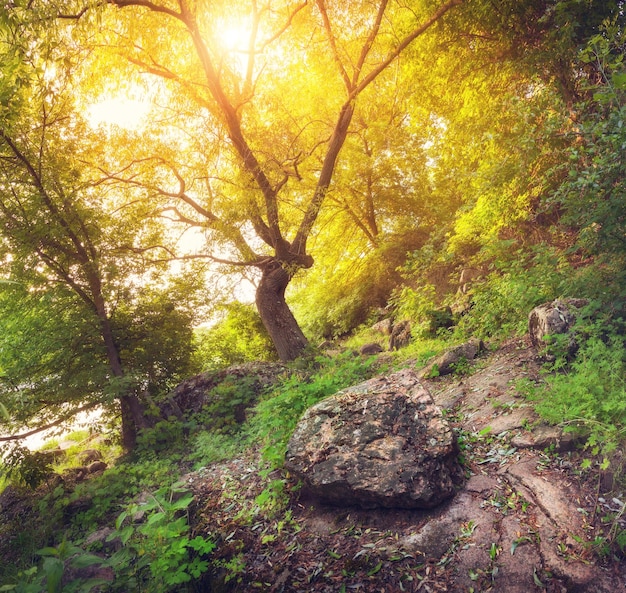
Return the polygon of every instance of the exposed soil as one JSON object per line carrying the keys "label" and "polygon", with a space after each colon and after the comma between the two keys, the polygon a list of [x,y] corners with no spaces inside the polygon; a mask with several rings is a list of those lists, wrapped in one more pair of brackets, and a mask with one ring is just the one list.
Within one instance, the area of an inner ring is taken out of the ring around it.
{"label": "exposed soil", "polygon": [[614,528],[626,529],[620,514],[625,499],[610,474],[580,470],[581,453],[573,440],[556,429],[542,425],[528,404],[516,392],[516,383],[520,378],[538,379],[539,364],[529,343],[518,339],[477,360],[471,376],[438,378],[424,381],[438,404],[443,408],[460,436],[468,479],[451,501],[431,511],[365,510],[349,507],[327,507],[301,497],[295,484],[291,484],[287,516],[282,511],[272,518],[256,512],[260,503],[267,509],[272,500],[267,484],[277,485],[276,497],[286,496],[278,489],[280,473],[261,479],[256,459],[239,459],[186,476],[197,497],[194,530],[217,538],[218,568],[207,578],[206,587],[210,591],[327,592],[355,591],[372,592],[422,591],[527,593],[532,591],[608,593],[626,591],[626,564],[604,545]]}

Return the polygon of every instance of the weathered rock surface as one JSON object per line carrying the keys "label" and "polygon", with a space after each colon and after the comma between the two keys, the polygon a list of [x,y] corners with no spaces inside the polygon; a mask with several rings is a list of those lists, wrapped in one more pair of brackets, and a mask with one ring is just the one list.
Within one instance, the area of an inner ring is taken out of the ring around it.
{"label": "weathered rock surface", "polygon": [[408,345],[411,339],[411,323],[407,320],[399,322],[392,327],[389,343],[389,350],[397,350]]}
{"label": "weathered rock surface", "polygon": [[437,375],[446,375],[451,373],[455,370],[455,366],[462,362],[472,361],[484,347],[482,341],[475,339],[470,339],[469,341],[454,348],[446,352],[437,358],[418,373],[421,378]]}
{"label": "weathered rock surface", "polygon": [[[577,310],[589,303],[586,299],[558,299],[552,302],[543,304],[533,309],[529,315],[528,327],[531,341],[534,347],[542,349],[545,345],[545,337],[550,335],[567,333],[573,325],[576,319]],[[570,350],[576,350],[575,340],[572,337],[570,341]]]}
{"label": "weathered rock surface", "polygon": [[462,479],[462,471],[457,460],[458,449],[454,433],[413,370],[407,369],[388,376],[376,378],[342,391],[310,408],[303,417],[289,443],[285,467],[304,482],[306,490],[323,501],[337,505],[396,508],[431,508],[452,496]]}
{"label": "weathered rock surface", "polygon": [[393,327],[393,322],[391,318],[385,318],[372,325],[372,330],[376,331],[385,335],[391,335]]}

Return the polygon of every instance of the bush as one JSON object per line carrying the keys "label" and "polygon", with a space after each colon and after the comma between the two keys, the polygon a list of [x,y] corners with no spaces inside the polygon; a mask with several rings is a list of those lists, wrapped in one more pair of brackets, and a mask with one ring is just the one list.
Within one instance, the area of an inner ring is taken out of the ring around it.
{"label": "bush", "polygon": [[[512,251],[508,254],[501,254],[495,265],[496,269],[486,277],[485,281],[474,286],[471,301],[472,305],[470,311],[459,321],[458,330],[462,335],[469,335],[481,338],[493,338],[500,339],[513,335],[523,335],[527,330],[528,313],[536,306],[561,296],[565,280],[571,271],[565,258],[549,247],[537,246],[530,253],[520,250]],[[501,244],[499,248],[506,247],[506,244]]]}
{"label": "bush", "polygon": [[626,346],[624,340],[625,322],[619,317],[611,319],[609,315],[587,316],[595,310],[593,304],[576,324],[574,329],[579,346],[575,360],[564,369],[565,352],[557,349],[556,368],[560,371],[547,376],[544,385],[526,391],[527,397],[537,402],[536,409],[539,414],[551,423],[563,425],[569,430],[578,432],[587,437],[586,446],[593,455],[601,454],[604,458],[603,466],[608,467],[610,454],[615,450],[626,434]]}

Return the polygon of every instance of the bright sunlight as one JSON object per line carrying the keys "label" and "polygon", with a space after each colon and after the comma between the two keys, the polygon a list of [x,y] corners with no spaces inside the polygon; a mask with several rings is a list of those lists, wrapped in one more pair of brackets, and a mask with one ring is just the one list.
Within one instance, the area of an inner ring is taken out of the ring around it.
{"label": "bright sunlight", "polygon": [[124,97],[110,97],[91,105],[87,110],[87,115],[90,125],[95,128],[102,125],[117,126],[127,130],[136,130],[144,125],[148,114],[151,110],[151,106],[148,102]]}

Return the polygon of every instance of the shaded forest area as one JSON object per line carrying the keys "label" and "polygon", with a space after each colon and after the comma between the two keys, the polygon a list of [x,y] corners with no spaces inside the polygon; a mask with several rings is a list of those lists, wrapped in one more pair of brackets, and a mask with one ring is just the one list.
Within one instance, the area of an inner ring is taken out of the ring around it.
{"label": "shaded forest area", "polygon": [[[111,516],[143,490],[156,491],[153,522],[123,532],[125,515],[115,527],[132,544],[118,560],[121,582],[146,591],[190,590],[209,566],[215,542],[191,534],[185,513],[193,498],[169,495],[181,470],[257,451],[262,476],[271,476],[259,506],[272,513],[284,503],[286,481],[271,474],[281,469],[285,444],[300,414],[317,400],[382,370],[374,360],[353,357],[348,350],[379,339],[370,328],[381,319],[411,322],[410,345],[389,355],[388,365],[423,364],[448,347],[474,337],[493,345],[525,333],[531,308],[562,296],[587,299],[575,328],[575,353],[568,338],[551,340],[545,381],[521,388],[545,419],[586,436],[582,469],[621,472],[620,450],[626,425],[624,316],[626,283],[626,86],[624,4],[621,0],[280,1],[136,0],[11,0],[0,4],[0,442],[4,448],[4,485],[47,489],[48,523],[0,575],[9,584],[0,590],[39,591],[44,570],[50,590],[89,590],[97,584],[60,584],[66,559],[98,560],[70,544]],[[62,429],[80,412],[98,410],[107,463],[124,454],[90,498],[99,502],[89,509],[62,510],[82,497],[49,482],[50,459],[24,449],[21,437],[54,427]],[[270,386],[235,381],[218,384],[212,408],[185,419],[168,407],[173,389],[188,377],[260,361],[277,364],[282,378]],[[623,554],[626,536],[617,528],[605,537],[610,554]],[[139,558],[141,548],[162,559],[161,573]]]}

